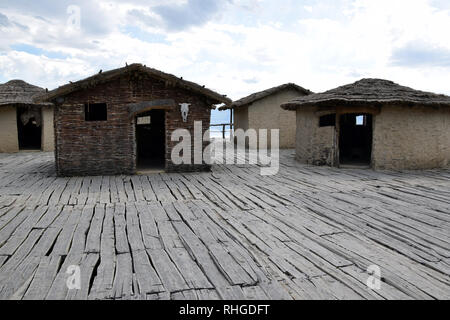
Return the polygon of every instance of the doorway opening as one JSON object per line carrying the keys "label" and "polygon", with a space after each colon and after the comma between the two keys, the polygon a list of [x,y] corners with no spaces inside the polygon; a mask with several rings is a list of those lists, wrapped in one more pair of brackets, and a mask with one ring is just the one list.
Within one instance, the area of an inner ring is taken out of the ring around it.
{"label": "doorway opening", "polygon": [[18,136],[19,150],[41,150],[42,141],[42,121],[41,110],[37,108],[27,107],[17,107],[17,122]]}
{"label": "doorway opening", "polygon": [[138,171],[143,172],[155,171],[156,172],[163,171],[165,167],[165,153],[166,149],[165,144],[166,137],[165,130],[165,110],[152,110],[138,115],[136,119],[136,132],[137,154],[137,167]]}
{"label": "doorway opening", "polygon": [[345,114],[340,116],[340,136],[339,141],[340,163],[342,165],[371,166],[372,146],[373,130],[372,115],[368,114]]}

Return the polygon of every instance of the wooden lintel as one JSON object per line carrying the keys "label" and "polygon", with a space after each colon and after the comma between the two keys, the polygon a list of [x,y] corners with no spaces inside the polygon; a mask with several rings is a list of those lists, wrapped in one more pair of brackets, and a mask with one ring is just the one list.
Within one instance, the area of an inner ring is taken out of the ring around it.
{"label": "wooden lintel", "polygon": [[341,114],[369,114],[376,115],[380,114],[381,110],[381,106],[332,106],[322,107],[322,106],[317,108],[317,109],[314,113],[315,115],[320,117],[325,115],[334,113]]}
{"label": "wooden lintel", "polygon": [[369,114],[376,115],[380,114],[381,110],[381,106],[339,106],[337,107],[336,108],[336,113],[339,114]]}
{"label": "wooden lintel", "polygon": [[145,101],[137,103],[129,104],[126,106],[129,110],[130,118],[134,117],[138,114],[152,110],[164,110],[171,111],[175,109],[176,105],[175,101],[171,99],[164,99],[166,100],[161,100]]}

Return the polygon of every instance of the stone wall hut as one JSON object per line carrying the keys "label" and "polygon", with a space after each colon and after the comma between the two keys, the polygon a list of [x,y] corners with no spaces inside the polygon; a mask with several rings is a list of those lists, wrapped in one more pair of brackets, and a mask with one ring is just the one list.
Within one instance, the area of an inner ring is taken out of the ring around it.
{"label": "stone wall hut", "polygon": [[299,161],[307,164],[336,166],[355,165],[369,166],[375,169],[421,169],[445,167],[450,166],[450,97],[416,90],[402,86],[390,81],[377,79],[364,79],[353,84],[343,86],[326,92],[298,98],[282,105],[284,110],[296,110],[297,118],[296,156]]}
{"label": "stone wall hut", "polygon": [[12,80],[8,82],[0,85],[0,152],[5,153],[13,153],[22,150],[31,150],[54,151],[53,107],[51,103],[34,103],[32,98],[37,95],[45,93],[45,89],[29,84],[21,80]]}
{"label": "stone wall hut", "polygon": [[[253,129],[257,130],[262,129],[280,129],[280,148],[287,149],[295,147],[296,121],[291,112],[285,111],[280,109],[280,105],[297,97],[311,94],[312,92],[297,85],[292,83],[288,83],[283,85],[259,92],[250,95],[234,102],[230,105],[220,108],[220,110],[224,110],[231,109],[234,114],[234,130],[241,129],[245,131],[249,129]],[[269,137],[268,146],[270,146],[270,132]]]}
{"label": "stone wall hut", "polygon": [[[86,79],[63,86],[38,99],[42,101],[50,101],[55,104],[56,168],[59,176],[134,174],[138,171],[157,170],[164,170],[168,172],[183,171],[202,171],[211,169],[206,163],[196,165],[192,163],[177,165],[171,161],[172,148],[179,142],[171,142],[171,135],[175,129],[188,129],[194,138],[194,121],[202,121],[203,134],[209,129],[211,110],[215,104],[232,103],[229,99],[202,86],[139,64],[134,64],[118,69],[100,73]],[[180,104],[189,104],[189,112],[185,123],[182,116]],[[199,148],[203,148],[209,143],[205,142]]]}

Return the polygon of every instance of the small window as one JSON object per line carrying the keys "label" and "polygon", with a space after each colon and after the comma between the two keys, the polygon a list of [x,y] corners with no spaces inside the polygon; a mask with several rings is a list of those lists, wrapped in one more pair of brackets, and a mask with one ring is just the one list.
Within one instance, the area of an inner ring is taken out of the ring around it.
{"label": "small window", "polygon": [[356,125],[359,126],[364,126],[366,123],[366,117],[362,115],[361,116],[357,116],[356,119]]}
{"label": "small window", "polygon": [[89,104],[85,104],[85,120],[88,121],[107,121],[107,104],[105,103],[87,103]]}
{"label": "small window", "polygon": [[143,117],[138,117],[137,120],[137,125],[150,125],[151,123],[151,116],[145,116]]}
{"label": "small window", "polygon": [[329,114],[331,115],[327,115],[320,117],[319,123],[319,127],[324,127],[335,126],[336,124],[336,114]]}

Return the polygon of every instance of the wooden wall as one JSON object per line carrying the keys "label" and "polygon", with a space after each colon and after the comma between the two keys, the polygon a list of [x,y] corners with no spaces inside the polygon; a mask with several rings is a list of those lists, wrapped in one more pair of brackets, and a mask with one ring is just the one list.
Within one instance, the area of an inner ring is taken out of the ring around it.
{"label": "wooden wall", "polygon": [[[55,108],[56,164],[59,176],[135,174],[136,167],[135,118],[130,116],[127,104],[164,99],[173,99],[177,106],[171,111],[166,111],[166,170],[170,172],[181,171],[202,171],[211,169],[209,165],[189,165],[177,166],[172,163],[171,158],[172,149],[178,142],[171,142],[171,135],[174,130],[181,128],[189,130],[193,137],[194,121],[202,121],[204,132],[209,129],[211,109],[211,103],[203,96],[181,88],[174,87],[162,81],[153,79],[146,75],[127,74],[115,80],[86,89],[75,92],[65,97],[64,103]],[[84,106],[86,102],[93,103],[107,103],[108,113],[108,121],[91,122],[85,121]],[[178,103],[191,103],[188,123],[183,123]]]}

